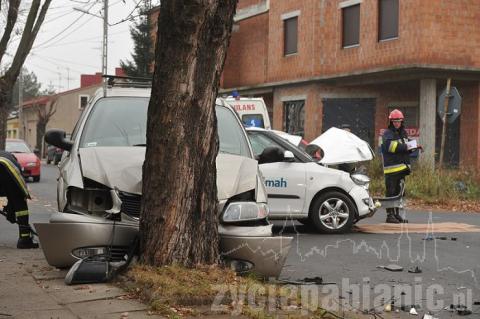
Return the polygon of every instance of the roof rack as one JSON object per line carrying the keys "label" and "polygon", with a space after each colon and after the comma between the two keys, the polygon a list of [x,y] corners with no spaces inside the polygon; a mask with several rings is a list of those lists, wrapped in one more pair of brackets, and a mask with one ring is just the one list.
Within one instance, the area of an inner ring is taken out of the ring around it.
{"label": "roof rack", "polygon": [[145,88],[151,88],[152,86],[152,78],[136,77],[123,76],[111,75],[102,75],[102,77],[107,79],[107,85],[110,87],[124,87]]}

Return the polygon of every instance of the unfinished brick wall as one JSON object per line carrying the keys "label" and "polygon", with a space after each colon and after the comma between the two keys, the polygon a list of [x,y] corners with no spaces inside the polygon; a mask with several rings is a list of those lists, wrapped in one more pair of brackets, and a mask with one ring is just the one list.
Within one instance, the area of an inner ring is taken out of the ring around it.
{"label": "unfinished brick wall", "polygon": [[[360,6],[360,46],[351,48],[342,49],[341,12],[339,5],[343,0],[282,0],[284,1],[270,1],[270,12],[239,22],[240,30],[233,35],[225,69],[226,77],[224,87],[250,86],[257,84],[308,78],[314,76],[324,76],[417,64],[441,65],[445,66],[480,67],[480,5],[477,0],[401,0],[399,11],[399,38],[382,42],[378,42],[378,0],[363,1]],[[280,15],[297,10],[301,11],[298,20],[298,54],[283,56],[283,21]],[[238,7],[243,8],[261,0],[241,0]],[[242,77],[233,78],[234,71],[238,71],[238,65],[242,66]],[[241,49],[249,46],[252,49]]]}

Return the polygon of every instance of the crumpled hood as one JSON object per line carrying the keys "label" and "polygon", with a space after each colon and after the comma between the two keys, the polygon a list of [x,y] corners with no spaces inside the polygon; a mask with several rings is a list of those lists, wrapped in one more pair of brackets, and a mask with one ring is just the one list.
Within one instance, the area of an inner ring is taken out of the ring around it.
{"label": "crumpled hood", "polygon": [[344,163],[352,163],[370,160],[374,158],[374,153],[369,144],[365,141],[361,139],[354,134],[344,130],[333,127],[325,132],[320,136],[309,143],[318,146],[323,150],[324,156],[319,162],[326,165],[332,165]]}
{"label": "crumpled hood", "polygon": [[[123,191],[137,194],[141,194],[142,190],[142,167],[145,156],[145,147],[92,147],[90,148],[81,148],[79,151],[83,177],[88,178],[111,188],[116,187]],[[245,192],[256,188],[257,184],[257,161],[246,157],[220,153],[217,157],[216,161],[217,167],[217,179],[218,199],[221,200],[227,199],[237,194]]]}
{"label": "crumpled hood", "polygon": [[145,147],[92,147],[88,148],[79,148],[81,166],[83,177],[88,178],[111,188],[116,187],[123,191],[137,194],[141,194],[142,186],[142,167],[145,156]]}

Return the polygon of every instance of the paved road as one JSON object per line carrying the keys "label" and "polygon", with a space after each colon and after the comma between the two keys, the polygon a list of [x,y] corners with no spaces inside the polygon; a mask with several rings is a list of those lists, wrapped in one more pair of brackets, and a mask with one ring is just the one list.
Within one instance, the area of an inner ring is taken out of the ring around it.
{"label": "paved road", "polygon": [[[456,233],[434,234],[434,237],[447,237],[447,240],[438,239],[430,241],[423,240],[426,234],[380,234],[354,233],[339,235],[320,235],[294,222],[275,222],[277,232],[295,237],[295,242],[291,250],[281,277],[290,280],[300,280],[306,277],[322,277],[325,282],[333,282],[346,303],[362,310],[382,304],[381,298],[388,300],[393,297],[397,303],[406,305],[419,304],[425,309],[428,301],[432,302],[436,300],[444,304],[428,308],[436,311],[438,318],[450,318],[450,313],[438,310],[454,303],[466,304],[480,300],[480,233]],[[480,225],[480,214],[449,213],[409,212],[408,217],[410,223],[453,222]],[[396,264],[404,267],[404,272],[392,272],[377,268],[378,265]],[[372,224],[384,222],[385,213],[381,211],[371,219],[362,221],[358,224]],[[419,274],[408,273],[407,268],[418,266],[424,271]],[[368,307],[361,307],[363,295],[370,296]],[[480,317],[480,306],[472,306],[476,313],[471,317]],[[331,293],[332,286],[323,286],[327,293]],[[355,299],[355,288],[360,291]],[[450,239],[456,237],[456,242]]]}
{"label": "paved road", "polygon": [[[327,294],[341,295],[343,302],[351,303],[356,308],[363,309],[355,298],[357,288],[362,293],[369,294],[370,306],[377,306],[381,301],[381,296],[385,299],[395,298],[398,304],[422,304],[424,308],[428,299],[440,300],[446,307],[453,302],[455,294],[467,299],[461,303],[480,300],[480,233],[462,233],[436,234],[436,236],[447,236],[447,240],[424,241],[425,234],[378,234],[354,233],[339,235],[324,235],[318,234],[294,222],[276,222],[275,232],[296,237],[281,277],[286,280],[298,280],[308,277],[321,276],[325,282],[332,282],[337,285],[319,287]],[[30,202],[31,222],[48,221],[49,215],[56,210],[56,179],[59,171],[54,165],[42,165],[42,180],[38,183],[28,182],[33,198]],[[450,213],[409,212],[409,219],[411,223],[446,222],[456,222],[480,226],[480,214]],[[15,247],[17,228],[2,219],[0,223],[0,246]],[[386,265],[394,263],[404,267],[405,271],[396,273],[376,268],[379,265]],[[384,212],[379,212],[375,217],[360,222],[371,224],[384,222]],[[412,266],[418,266],[424,271],[420,274],[411,274],[405,270]],[[437,318],[450,318],[450,313],[439,312]],[[473,306],[473,311],[480,311],[480,306]],[[470,318],[480,317],[477,313]],[[456,236],[456,241],[449,240]]]}

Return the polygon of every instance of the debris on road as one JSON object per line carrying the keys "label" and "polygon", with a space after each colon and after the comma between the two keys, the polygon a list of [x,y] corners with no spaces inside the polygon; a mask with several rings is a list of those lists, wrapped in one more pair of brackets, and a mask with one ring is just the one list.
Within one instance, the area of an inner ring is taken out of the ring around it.
{"label": "debris on road", "polygon": [[415,308],[416,307],[412,307],[409,312],[411,315],[418,315],[418,313]]}
{"label": "debris on road", "polygon": [[408,270],[409,273],[422,273],[422,271],[420,267],[418,266],[414,266],[416,267],[412,267],[409,269]]}
{"label": "debris on road", "polygon": [[382,265],[377,266],[377,268],[383,269],[394,272],[399,272],[403,271],[403,267],[395,264],[391,264],[386,266]]}

